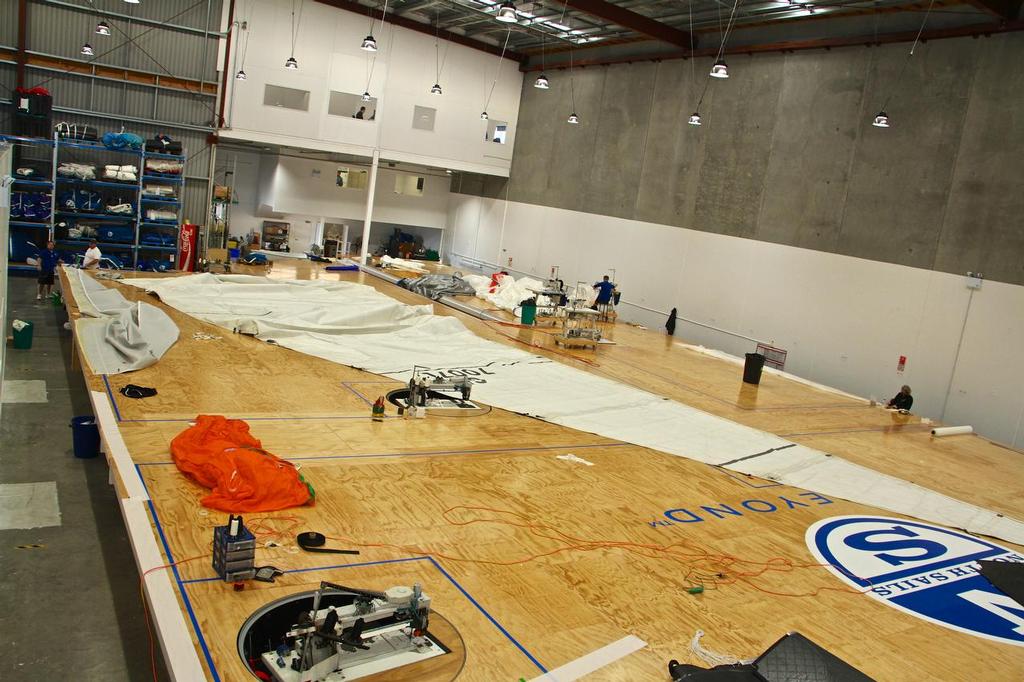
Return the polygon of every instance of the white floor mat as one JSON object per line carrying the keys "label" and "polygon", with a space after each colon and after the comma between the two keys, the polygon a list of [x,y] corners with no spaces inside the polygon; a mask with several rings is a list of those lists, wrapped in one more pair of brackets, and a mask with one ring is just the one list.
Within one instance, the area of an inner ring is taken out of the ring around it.
{"label": "white floor mat", "polygon": [[31,529],[44,527],[61,526],[61,521],[56,482],[45,482],[10,484],[0,484],[0,530],[15,529]]}
{"label": "white floor mat", "polygon": [[48,403],[46,382],[42,380],[4,380],[0,395],[4,404],[27,403]]}

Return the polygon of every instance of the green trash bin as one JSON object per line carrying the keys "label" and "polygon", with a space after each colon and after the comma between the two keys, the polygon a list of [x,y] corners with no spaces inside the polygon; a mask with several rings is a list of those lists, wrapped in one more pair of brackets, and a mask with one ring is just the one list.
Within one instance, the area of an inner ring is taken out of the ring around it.
{"label": "green trash bin", "polygon": [[32,345],[33,335],[33,326],[31,322],[24,322],[24,326],[19,330],[16,326],[13,330],[13,347],[16,349],[30,349]]}
{"label": "green trash bin", "polygon": [[532,325],[535,323],[537,307],[535,303],[525,303],[521,305],[521,323],[524,325]]}

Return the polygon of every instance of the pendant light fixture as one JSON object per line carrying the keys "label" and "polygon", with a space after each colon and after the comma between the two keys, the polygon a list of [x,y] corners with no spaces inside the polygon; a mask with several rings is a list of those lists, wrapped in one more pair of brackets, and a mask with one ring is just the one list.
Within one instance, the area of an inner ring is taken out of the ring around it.
{"label": "pendant light fixture", "polygon": [[700,115],[698,112],[694,112],[688,119],[688,125],[698,126],[702,125],[702,120]]}
{"label": "pendant light fixture", "polygon": [[495,76],[490,87],[482,112],[480,116],[481,120],[488,120],[487,108],[499,78],[503,59],[505,54],[512,30],[509,26],[503,46],[503,47],[498,59]]}
{"label": "pendant light fixture", "polygon": [[549,81],[545,74],[546,69],[545,50],[545,39],[546,35],[542,33],[542,66],[541,73],[534,82],[534,87],[543,90],[549,89],[550,86]]}
{"label": "pendant light fixture", "polygon": [[[363,40],[359,48],[368,52],[376,52],[378,48],[377,42],[373,35],[373,25],[374,21],[371,15],[371,22],[369,34]],[[382,11],[381,22],[381,27],[382,27],[387,10],[388,0],[385,1]]]}
{"label": "pendant light fixture", "polygon": [[574,86],[574,54],[572,40],[569,44],[570,67],[569,71],[570,83],[571,112],[567,119],[567,123],[572,124],[579,124],[579,118],[576,112]]}
{"label": "pendant light fixture", "polygon": [[296,0],[292,0],[292,7],[291,18],[292,24],[291,31],[292,35],[291,50],[291,54],[284,64],[285,68],[289,70],[298,70],[298,62],[294,56],[297,40],[297,36],[301,23],[301,19],[304,2],[304,0],[298,0],[298,18],[296,21],[296,14],[295,10]]}
{"label": "pendant light fixture", "polygon": [[430,94],[439,96],[443,94],[442,88],[440,84],[441,76],[447,56],[448,44],[446,40],[444,57],[442,60],[440,52],[439,29],[439,16],[435,12],[435,79],[435,83],[430,90]]}
{"label": "pendant light fixture", "polygon": [[[697,103],[694,113],[690,115],[687,121],[688,124],[697,127],[701,126],[703,121],[700,113],[700,109],[707,91],[711,78],[725,79],[729,77],[728,68],[723,58],[724,50],[729,36],[734,25],[735,15],[739,0],[735,0],[734,4],[724,31],[722,31],[719,16],[719,26],[721,33],[721,42],[716,56],[716,60],[711,70],[705,78],[702,91]],[[693,34],[692,0],[691,0],[689,11],[689,23],[690,29],[689,34],[691,38],[689,58],[691,65],[691,84],[696,84]]]}
{"label": "pendant light fixture", "polygon": [[496,16],[497,21],[504,23],[518,23],[518,18],[515,6],[512,2],[506,1],[501,3],[497,11]]}
{"label": "pendant light fixture", "polygon": [[103,36],[107,36],[111,35],[110,27],[107,23],[103,21],[99,21],[95,28],[95,34]]}
{"label": "pendant light fixture", "polygon": [[85,43],[82,47],[80,51],[82,55],[87,56],[94,56],[94,49],[89,43]]}
{"label": "pendant light fixture", "polygon": [[127,4],[140,4],[140,0],[125,0],[123,1]]}
{"label": "pendant light fixture", "polygon": [[712,78],[725,79],[729,78],[727,63],[723,59],[719,58],[713,66],[709,74]]}
{"label": "pendant light fixture", "polygon": [[[928,18],[936,0],[931,0],[910,50],[902,65],[892,89],[893,92],[897,91],[907,66],[914,53],[924,29]],[[890,119],[886,112],[889,102],[892,97],[891,92],[884,102],[882,108],[872,121],[872,126],[880,128],[888,128],[892,125]]]}
{"label": "pendant light fixture", "polygon": [[[235,76],[235,81],[247,81],[247,76],[244,69],[249,38],[248,29],[248,20],[235,20],[231,27],[232,36],[241,48],[238,52],[240,58],[238,61],[238,70]],[[244,41],[241,35],[238,30],[245,31]]]}
{"label": "pendant light fixture", "polygon": [[243,81],[247,80],[247,76],[242,68],[236,74],[235,79],[239,81]]}
{"label": "pendant light fixture", "polygon": [[361,101],[366,102],[367,102],[371,101],[372,97],[369,91],[364,91],[364,92],[361,97]]}

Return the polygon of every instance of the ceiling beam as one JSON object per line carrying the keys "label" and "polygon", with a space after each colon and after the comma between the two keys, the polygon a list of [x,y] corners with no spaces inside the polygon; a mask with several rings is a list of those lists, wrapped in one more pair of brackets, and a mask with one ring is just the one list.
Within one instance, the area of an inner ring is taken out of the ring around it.
{"label": "ceiling beam", "polygon": [[[441,38],[468,47],[492,54],[501,55],[502,51],[501,46],[494,46],[441,28],[436,34]],[[431,36],[435,36],[435,29],[433,25],[421,23],[390,11],[386,15],[385,22]],[[365,17],[367,12],[368,8],[352,0],[316,0],[316,2],[339,9],[356,13]],[[526,55],[510,50],[504,50],[504,57],[522,64],[527,60]],[[373,14],[379,18],[379,14],[374,10]]]}
{"label": "ceiling beam", "polygon": [[681,47],[689,48],[691,44],[691,35],[687,32],[659,22],[645,16],[603,0],[567,0],[568,6],[580,11],[637,32],[643,35]]}
{"label": "ceiling beam", "polygon": [[968,4],[1002,19],[1011,21],[1016,19],[1021,9],[1022,4],[1021,0],[968,0]]}
{"label": "ceiling beam", "polygon": [[[743,54],[751,55],[774,52],[791,52],[861,46],[869,47],[892,43],[912,42],[919,36],[915,30],[888,34],[785,41],[728,47],[724,51],[724,55]],[[977,37],[1005,33],[1024,31],[1024,20],[1005,22],[999,25],[979,24],[925,31],[919,35],[922,41],[967,37]],[[714,57],[718,51],[717,46],[693,51],[675,51],[655,54],[627,56],[601,59],[574,59],[573,64],[577,68],[639,62],[663,61],[693,57]],[[522,72],[563,70],[570,68],[570,61],[554,62],[548,60],[544,68],[539,64],[521,67]]]}

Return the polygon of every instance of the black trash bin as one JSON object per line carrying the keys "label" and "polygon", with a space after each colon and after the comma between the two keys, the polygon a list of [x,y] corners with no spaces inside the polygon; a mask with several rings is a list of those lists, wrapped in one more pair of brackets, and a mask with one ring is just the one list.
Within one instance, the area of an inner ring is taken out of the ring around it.
{"label": "black trash bin", "polygon": [[764,364],[766,359],[764,355],[759,353],[746,353],[743,375],[743,382],[756,385],[759,384],[761,377]]}

